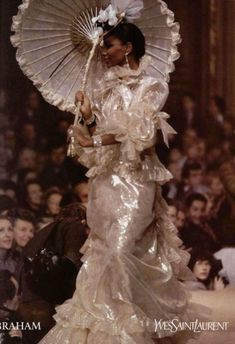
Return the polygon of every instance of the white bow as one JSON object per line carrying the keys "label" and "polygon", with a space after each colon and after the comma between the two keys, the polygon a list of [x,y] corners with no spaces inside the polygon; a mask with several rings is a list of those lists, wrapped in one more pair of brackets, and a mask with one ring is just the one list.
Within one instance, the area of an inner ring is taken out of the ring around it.
{"label": "white bow", "polygon": [[117,24],[118,20],[115,9],[114,9],[112,5],[111,4],[104,10],[100,9],[98,16],[92,18],[92,22],[95,24],[98,20],[99,23],[104,23],[109,22],[107,23],[111,26],[115,26]]}
{"label": "white bow", "polygon": [[167,113],[163,112],[159,112],[157,115],[159,128],[162,132],[164,142],[169,149],[168,135],[174,134],[178,134],[177,133],[172,126],[168,124],[167,120],[170,116]]}

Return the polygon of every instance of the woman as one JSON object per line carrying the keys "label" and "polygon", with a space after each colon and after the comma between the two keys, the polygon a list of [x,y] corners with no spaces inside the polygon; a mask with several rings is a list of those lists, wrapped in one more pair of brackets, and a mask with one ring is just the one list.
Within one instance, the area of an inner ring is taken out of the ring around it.
{"label": "woman", "polygon": [[12,249],[13,241],[13,228],[12,223],[8,217],[4,215],[1,215],[0,218],[0,270],[8,270],[12,273],[14,273],[19,259],[17,255],[13,253]]}
{"label": "woman", "polygon": [[[159,185],[169,180],[172,176],[159,161],[153,149],[156,142],[156,131],[160,128],[164,120],[159,112],[163,106],[168,94],[168,87],[166,82],[154,79],[145,72],[150,61],[145,56],[145,40],[142,33],[135,25],[122,22],[105,35],[103,57],[109,68],[100,82],[99,89],[95,91],[93,102],[82,92],[77,93],[76,100],[82,102],[81,111],[90,133],[90,137],[84,135],[74,127],[72,133],[83,150],[78,161],[90,168],[87,174],[90,179],[90,187],[87,211],[88,224],[91,230],[89,237],[82,249],[84,262],[77,279],[77,288],[72,299],[57,308],[56,320],[57,324],[40,343],[119,344],[154,343],[152,339],[156,322],[161,319],[188,319],[186,292],[175,277],[182,278],[187,274],[186,262],[188,254],[178,249],[179,240],[176,236],[174,227],[167,215],[167,206],[162,198]],[[155,337],[163,337],[173,334],[162,328],[155,333]]]}

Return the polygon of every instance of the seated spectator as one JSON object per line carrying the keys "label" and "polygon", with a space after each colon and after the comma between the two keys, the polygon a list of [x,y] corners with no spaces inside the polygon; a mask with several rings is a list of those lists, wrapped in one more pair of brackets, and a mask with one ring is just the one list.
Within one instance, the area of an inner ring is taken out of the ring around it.
{"label": "seated spectator", "polygon": [[209,192],[207,193],[208,201],[207,214],[208,218],[217,219],[220,208],[223,203],[225,199],[225,192],[224,187],[220,178],[219,173],[217,170],[212,170],[207,172],[206,183],[209,189]]}
{"label": "seated spectator", "polygon": [[13,226],[12,222],[9,218],[8,216],[1,215],[0,218],[0,270],[7,270],[13,273],[15,272],[17,264],[18,264],[19,256],[13,252],[12,248],[13,244]]}
{"label": "seated spectator", "polygon": [[17,171],[21,171],[19,170],[27,168],[31,169],[35,169],[36,167],[36,153],[33,149],[29,148],[24,148],[19,152],[18,156],[17,169]]}
{"label": "seated spectator", "polygon": [[48,224],[54,221],[56,216],[58,215],[61,209],[60,203],[62,199],[63,195],[58,188],[50,188],[52,189],[48,189],[44,195],[44,212],[42,217],[40,221],[39,227],[41,228],[47,224]]}
{"label": "seated spectator", "polygon": [[36,228],[36,224],[34,215],[29,211],[25,209],[15,208],[8,212],[8,216],[12,219],[13,223],[13,228],[14,242],[16,251],[20,252],[21,253],[23,248],[27,245],[27,244],[34,236]]}
{"label": "seated spectator", "polygon": [[87,205],[88,200],[89,186],[88,179],[89,178],[85,177],[82,179],[73,186],[73,191],[76,196],[78,196],[80,202],[86,207]]}
{"label": "seated spectator", "polygon": [[182,182],[180,187],[179,188],[177,196],[178,199],[186,199],[186,197],[192,193],[205,193],[208,191],[208,187],[205,186],[204,179],[205,177],[202,165],[198,162],[189,160],[190,161],[186,161],[183,167],[182,172]]}
{"label": "seated spectator", "polygon": [[185,204],[187,208],[187,214],[186,221],[184,226],[179,233],[180,236],[186,249],[190,249],[197,247],[202,247],[212,252],[216,251],[220,246],[217,238],[213,230],[209,225],[206,220],[205,215],[207,200],[202,194],[194,193],[187,197]]}
{"label": "seated spectator", "polygon": [[4,195],[0,196],[0,215],[6,215],[8,211],[16,207],[16,205],[15,201],[11,200],[13,199],[8,196]]}
{"label": "seated spectator", "polygon": [[17,148],[20,149],[25,148],[29,148],[35,150],[39,147],[40,144],[40,140],[37,134],[35,126],[32,122],[28,121],[29,122],[22,123],[20,128],[20,132],[18,137]]}
{"label": "seated spectator", "polygon": [[174,121],[173,126],[180,135],[183,135],[186,129],[192,129],[196,130],[200,135],[201,131],[201,126],[202,126],[200,114],[198,112],[196,100],[194,96],[189,93],[185,93],[181,96],[180,101],[180,110],[178,114],[173,119]]}
{"label": "seated spectator", "polygon": [[63,190],[67,190],[70,184],[68,173],[65,163],[66,155],[66,149],[64,143],[59,141],[51,144],[49,160],[40,174],[39,179],[44,189],[47,189],[51,187],[58,187]]}
{"label": "seated spectator", "polygon": [[166,200],[168,207],[168,215],[171,220],[172,221],[174,225],[176,225],[177,215],[178,211],[176,202],[170,199],[166,199]]}
{"label": "seated spectator", "polygon": [[25,184],[24,189],[22,195],[21,206],[26,209],[27,209],[33,213],[37,219],[41,217],[43,212],[43,208],[42,203],[43,193],[42,188],[38,180],[30,180]]}
{"label": "seated spectator", "polygon": [[[0,320],[1,324],[4,323],[9,327],[13,324],[17,325],[17,323],[22,321],[17,313],[19,305],[19,295],[18,293],[19,285],[15,277],[10,271],[6,270],[2,270],[0,273]],[[1,344],[22,344],[26,342],[23,339],[23,332],[19,329],[3,329],[1,325],[0,334]]]}
{"label": "seated spectator", "polygon": [[[66,257],[76,267],[74,276],[67,271],[66,276],[57,273],[57,274],[52,282],[50,275],[45,276],[46,280],[41,283],[42,288],[39,290],[37,286],[29,283],[25,269],[26,265],[22,265],[19,271],[19,275],[22,282],[22,298],[20,308],[20,313],[25,322],[30,321],[41,322],[41,331],[37,331],[26,333],[30,344],[38,343],[41,338],[45,335],[54,324],[53,316],[56,304],[60,304],[66,299],[72,296],[75,288],[77,274],[82,264],[81,259],[82,255],[79,251],[85,242],[87,237],[87,229],[85,208],[78,203],[74,203],[62,209],[54,222],[46,226],[40,230],[32,241],[30,241],[23,251],[23,256],[32,258],[46,246],[51,235],[53,232],[53,239],[50,243],[50,249],[55,251],[60,255]],[[42,279],[40,267],[38,267],[38,275]],[[55,272],[51,271],[52,277]],[[33,311],[37,308],[37,312]]]}
{"label": "seated spectator", "polygon": [[194,249],[191,253],[191,257],[188,265],[191,270],[196,278],[196,281],[190,281],[184,282],[188,289],[193,290],[219,290],[224,289],[227,283],[224,279],[218,276],[218,271],[222,269],[222,265],[220,260],[216,260],[211,253],[205,250],[199,249]]}
{"label": "seated spectator", "polygon": [[8,196],[14,201],[16,201],[17,191],[17,184],[10,180],[0,180],[0,195],[4,195]]}
{"label": "seated spectator", "polygon": [[183,205],[178,205],[178,209],[176,219],[175,224],[178,230],[182,230],[180,229],[184,228],[185,223],[186,219],[186,211],[185,207],[181,206]]}

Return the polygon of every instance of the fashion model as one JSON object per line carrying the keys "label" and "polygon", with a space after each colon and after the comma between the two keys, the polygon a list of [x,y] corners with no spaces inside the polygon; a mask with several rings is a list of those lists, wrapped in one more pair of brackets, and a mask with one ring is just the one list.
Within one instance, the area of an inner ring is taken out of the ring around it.
{"label": "fashion model", "polygon": [[83,92],[77,92],[75,100],[81,102],[80,110],[91,136],[83,134],[77,127],[71,127],[70,134],[79,146],[79,161],[90,169],[87,174],[90,178],[90,189],[87,213],[88,224],[91,230],[89,237],[82,249],[83,255],[83,265],[77,277],[76,290],[72,298],[57,308],[55,318],[58,324],[42,339],[41,344],[63,343],[76,344],[146,344],[154,343],[153,338],[161,338],[172,335],[169,329],[156,329],[157,322],[175,319],[187,321],[190,317],[186,292],[178,279],[183,280],[188,273],[187,266],[188,254],[178,248],[180,241],[177,236],[176,231],[167,214],[167,206],[161,195],[161,185],[171,178],[170,172],[161,164],[154,150],[157,139],[157,130],[162,128],[165,140],[168,132],[175,132],[165,121],[165,114],[160,112],[168,96],[168,82],[153,77],[146,72],[151,59],[145,56],[145,39],[138,27],[123,20],[104,35],[102,54],[108,69],[101,80],[91,99]]}

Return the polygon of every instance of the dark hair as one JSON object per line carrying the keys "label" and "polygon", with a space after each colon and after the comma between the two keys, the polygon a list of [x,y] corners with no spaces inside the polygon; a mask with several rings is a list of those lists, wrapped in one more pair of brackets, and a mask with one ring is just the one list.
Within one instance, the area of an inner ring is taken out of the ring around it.
{"label": "dark hair", "polygon": [[129,42],[132,44],[133,48],[133,55],[136,60],[139,60],[145,53],[145,38],[143,34],[139,28],[135,25],[131,23],[123,22],[122,22],[112,29],[108,28],[108,27],[104,29],[109,29],[110,31],[105,35],[104,40],[108,38],[113,36],[114,37],[119,39],[123,44],[127,44]]}
{"label": "dark hair", "polygon": [[223,267],[221,261],[222,260],[215,259],[212,253],[206,250],[202,249],[198,247],[196,247],[192,250],[190,260],[188,264],[188,266],[193,272],[193,269],[197,261],[208,261],[211,267],[211,268],[207,281],[202,282],[206,285],[211,281],[211,279],[215,277],[222,268]]}
{"label": "dark hair", "polygon": [[186,207],[189,209],[194,201],[200,201],[206,204],[207,204],[207,200],[205,196],[199,193],[194,193],[190,194],[186,199],[185,202]]}
{"label": "dark hair", "polygon": [[32,223],[35,227],[36,225],[36,219],[33,213],[30,211],[26,209],[20,208],[16,208],[9,210],[9,212],[7,214],[12,220],[15,225],[15,222],[20,219],[21,220],[26,221]]}
{"label": "dark hair", "polygon": [[183,167],[182,170],[182,178],[184,178],[184,179],[189,177],[191,171],[202,170],[202,165],[198,162],[190,160],[191,161],[186,161],[186,162]]}
{"label": "dark hair", "polygon": [[14,284],[11,279],[11,278],[15,276],[9,271],[7,270],[4,270],[0,271],[0,306],[4,306],[2,305],[8,300],[12,300],[16,293],[16,288]]}
{"label": "dark hair", "polygon": [[16,204],[14,200],[8,196],[6,195],[1,195],[0,198],[0,214],[1,214],[6,211],[8,211],[16,206]]}

